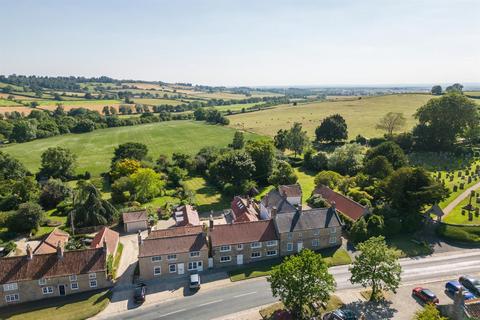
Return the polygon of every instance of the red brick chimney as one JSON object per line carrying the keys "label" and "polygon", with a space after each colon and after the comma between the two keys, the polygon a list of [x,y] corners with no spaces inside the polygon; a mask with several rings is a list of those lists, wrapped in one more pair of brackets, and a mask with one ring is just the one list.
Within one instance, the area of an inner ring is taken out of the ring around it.
{"label": "red brick chimney", "polygon": [[33,258],[33,252],[31,247],[28,243],[26,247],[27,258],[28,260],[32,260]]}
{"label": "red brick chimney", "polygon": [[63,258],[64,254],[64,248],[62,246],[60,241],[58,241],[56,249],[57,253],[57,257],[59,258]]}

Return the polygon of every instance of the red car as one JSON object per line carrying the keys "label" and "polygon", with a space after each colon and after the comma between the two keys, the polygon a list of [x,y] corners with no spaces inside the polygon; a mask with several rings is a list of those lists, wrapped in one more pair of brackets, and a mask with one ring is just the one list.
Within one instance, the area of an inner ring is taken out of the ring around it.
{"label": "red car", "polygon": [[418,298],[425,303],[429,303],[438,304],[439,300],[435,294],[430,290],[425,288],[419,287],[417,287],[412,290],[412,295]]}

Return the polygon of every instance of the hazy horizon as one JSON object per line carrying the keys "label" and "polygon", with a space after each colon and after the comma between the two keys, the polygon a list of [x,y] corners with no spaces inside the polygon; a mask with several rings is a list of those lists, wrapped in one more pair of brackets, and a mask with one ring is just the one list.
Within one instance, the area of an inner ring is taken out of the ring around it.
{"label": "hazy horizon", "polygon": [[351,0],[299,1],[245,1],[183,0],[174,2],[145,0],[135,1],[84,1],[80,2],[19,0],[6,2],[2,6],[7,13],[0,22],[5,32],[2,38],[0,74],[16,74],[57,76],[70,75],[92,77],[104,75],[115,78],[225,86],[278,87],[385,86],[424,86],[432,84],[451,84],[455,82],[477,86],[480,82],[480,43],[477,38],[480,33],[480,1],[471,0],[449,1],[391,1],[369,0],[360,2]]}

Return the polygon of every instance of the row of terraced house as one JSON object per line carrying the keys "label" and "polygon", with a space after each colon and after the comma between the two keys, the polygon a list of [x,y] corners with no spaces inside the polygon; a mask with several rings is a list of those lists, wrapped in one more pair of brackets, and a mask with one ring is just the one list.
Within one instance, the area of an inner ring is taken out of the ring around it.
{"label": "row of terraced house", "polygon": [[[214,268],[239,266],[253,262],[282,257],[296,253],[305,248],[316,250],[340,245],[341,241],[342,221],[337,211],[355,220],[367,213],[367,209],[347,198],[325,187],[320,188],[315,191],[331,203],[329,208],[306,209],[302,207],[302,194],[299,184],[274,188],[259,202],[243,197],[236,196],[232,201],[228,216],[228,223],[217,223],[212,219],[202,222],[196,209],[188,204],[178,207],[174,211],[175,226],[167,229],[149,231],[145,239],[139,234],[139,253],[138,257],[140,276],[142,280],[164,279],[170,277],[180,277]],[[100,289],[112,286],[113,282],[108,273],[106,261],[110,255],[114,256],[119,242],[119,234],[104,226],[96,235],[88,249],[66,251],[65,246],[69,239],[69,234],[56,229],[35,247],[27,246],[25,255],[0,258],[0,287],[2,295],[0,299],[0,307],[12,304]],[[146,211],[123,213],[123,220],[126,232],[133,232],[147,229],[148,224]]]}
{"label": "row of terraced house", "polygon": [[340,245],[343,222],[338,211],[352,220],[356,220],[368,213],[368,209],[348,198],[326,187],[318,187],[314,192],[325,198],[331,205],[327,208],[310,208],[306,209],[302,207],[302,192],[299,184],[282,186],[272,190],[258,203],[248,198],[235,196],[231,204],[229,223],[217,225],[211,217],[208,224],[201,223],[197,213],[193,207],[185,205],[178,208],[174,215],[177,222],[176,226],[168,229],[151,231],[145,239],[139,234],[139,261],[140,279],[145,280],[160,279],[170,277],[179,277],[215,268],[239,266],[250,263],[287,256],[307,248],[315,251]]}

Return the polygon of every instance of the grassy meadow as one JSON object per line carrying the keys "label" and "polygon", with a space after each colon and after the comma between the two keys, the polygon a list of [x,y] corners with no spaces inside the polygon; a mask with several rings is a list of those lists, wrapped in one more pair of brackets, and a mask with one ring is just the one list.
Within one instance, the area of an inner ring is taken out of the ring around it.
{"label": "grassy meadow", "polygon": [[403,112],[407,120],[406,130],[412,128],[415,123],[413,116],[417,109],[434,96],[426,94],[397,94],[395,95],[389,95],[373,97],[364,97],[360,99],[352,101],[331,101],[300,104],[296,106],[288,105],[280,106],[272,110],[268,110],[229,116],[231,127],[238,128],[269,136],[274,136],[279,129],[286,129],[291,127],[294,122],[301,122],[311,137],[313,137],[315,129],[325,117],[337,113],[341,114],[347,122],[350,138],[354,138],[358,134],[368,137],[381,136],[383,132],[376,130],[375,126],[379,119],[389,112]]}
{"label": "grassy meadow", "polygon": [[155,105],[161,105],[163,104],[172,105],[174,106],[183,104],[183,102],[181,101],[169,99],[153,98],[135,98],[134,101],[134,103],[140,104]]}
{"label": "grassy meadow", "polygon": [[123,102],[120,100],[98,100],[93,99],[89,100],[64,100],[60,101],[54,100],[43,100],[38,101],[39,105],[42,106],[55,106],[60,103],[61,104],[65,106],[76,106],[78,107],[96,105],[103,105],[101,106],[116,104],[120,104]]}
{"label": "grassy meadow", "polygon": [[[78,158],[78,172],[90,171],[95,176],[108,170],[113,153],[114,148],[122,143],[132,141],[146,144],[149,149],[149,154],[154,160],[160,154],[171,154],[175,152],[195,153],[204,146],[225,146],[231,142],[235,131],[230,128],[191,121],[171,121],[127,127],[112,128],[96,130],[92,132],[81,134],[70,134],[18,144],[13,144],[0,149],[18,159],[26,165],[29,170],[35,172],[39,169],[41,153],[50,147],[59,146],[69,148]],[[258,139],[258,135],[247,133],[246,139]]]}

